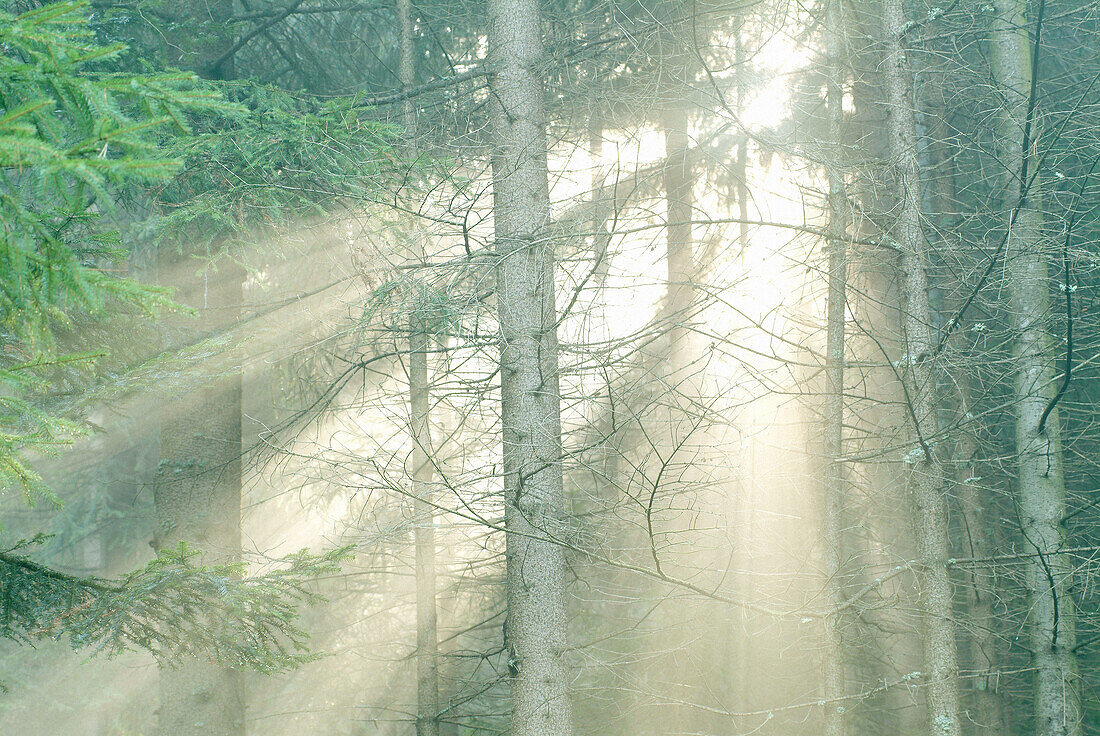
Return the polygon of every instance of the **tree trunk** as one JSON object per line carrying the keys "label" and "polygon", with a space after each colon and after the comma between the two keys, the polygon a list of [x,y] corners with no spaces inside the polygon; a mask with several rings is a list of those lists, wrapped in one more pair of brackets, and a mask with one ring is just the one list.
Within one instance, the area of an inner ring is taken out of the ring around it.
{"label": "tree trunk", "polygon": [[[1049,410],[1056,387],[1052,340],[1045,322],[1051,308],[1047,259],[1037,182],[1029,181],[1027,162],[1030,145],[1029,122],[1033,68],[1026,5],[1022,0],[997,0],[990,44],[991,71],[1004,101],[999,136],[1006,226],[1010,228],[1005,255],[1014,337],[1016,418],[1015,431],[1018,476],[1017,503],[1024,539],[1036,556],[1029,559],[1028,573],[1031,663],[1034,672],[1036,736],[1078,736],[1082,731],[1080,689],[1076,652],[1076,611],[1072,596],[1072,561],[1059,551],[1063,545],[1066,502],[1059,410]],[[1014,224],[1009,213],[1018,206],[1019,210]]]}
{"label": "tree trunk", "polygon": [[933,367],[935,346],[931,328],[931,309],[928,292],[926,244],[921,225],[921,185],[917,154],[913,76],[903,43],[907,27],[902,0],[884,0],[884,25],[886,44],[884,71],[889,122],[888,131],[897,187],[895,236],[900,250],[904,290],[902,324],[907,352],[901,361],[908,415],[917,446],[905,456],[908,464],[908,487],[914,509],[918,562],[919,600],[923,621],[922,647],[930,733],[934,736],[960,736],[957,654],[951,582],[947,571],[948,543],[943,467],[933,440],[937,429]]}
{"label": "tree trunk", "polygon": [[[736,191],[738,210],[738,241],[739,253],[743,262],[749,243],[749,226],[748,147],[749,137],[746,131],[742,131],[742,140],[738,143],[733,165],[733,177],[736,184]],[[733,39],[734,47],[735,111],[740,118],[744,107],[749,76],[746,72],[746,67],[750,62],[750,58],[746,56],[743,43],[743,35],[744,15],[739,15],[734,18]]]}
{"label": "tree trunk", "polygon": [[565,531],[553,246],[546,233],[549,216],[545,115],[541,70],[544,64],[538,0],[489,0],[488,25],[491,97],[493,192],[498,313],[501,333],[501,391],[508,612],[505,632],[512,697],[512,733],[518,736],[567,736],[573,732],[565,656],[567,623],[564,550],[550,539]]}
{"label": "tree trunk", "polygon": [[689,158],[690,139],[688,133],[688,115],[683,107],[677,106],[667,111],[663,117],[666,163],[662,171],[666,209],[667,309],[669,325],[669,346],[668,355],[673,372],[677,373],[686,367],[690,351],[689,347],[690,331],[684,326],[691,318],[694,264],[691,220],[692,216],[694,180]]}
{"label": "tree trunk", "polygon": [[[438,736],[440,707],[438,675],[439,666],[437,624],[435,522],[435,510],[429,499],[433,471],[429,425],[429,390],[427,363],[428,337],[423,319],[414,313],[409,320],[409,369],[411,458],[414,523],[416,606],[416,647],[417,691],[416,736]],[[398,0],[398,12],[400,29],[398,75],[402,88],[407,89],[415,83],[414,33],[411,0]],[[404,130],[404,152],[410,166],[414,166],[418,154],[416,113],[411,97],[404,100],[402,106],[402,123]]]}
{"label": "tree trunk", "polygon": [[[186,543],[198,549],[202,564],[230,562],[241,560],[241,458],[242,376],[239,364],[228,368],[226,377],[199,389],[164,410],[161,423],[160,458],[154,483],[154,500],[157,532],[152,544],[157,550]],[[242,736],[245,732],[245,693],[243,673],[194,658],[176,667],[158,668],[160,698],[157,733],[161,736]],[[216,273],[208,269],[196,277],[185,256],[162,250],[157,261],[162,280],[182,278],[180,301],[198,309],[198,320],[189,323],[189,329],[218,330],[231,328],[239,320],[243,298],[243,269],[225,261]],[[232,0],[219,0],[211,7],[196,8],[184,3],[176,8],[182,18],[204,18],[199,27],[212,30],[202,53],[195,51],[195,38],[164,38],[166,56],[210,79],[226,80],[234,76],[233,57],[220,58],[234,41],[229,26],[209,19],[229,17],[232,10]]]}
{"label": "tree trunk", "polygon": [[[827,85],[828,145],[835,151],[827,172],[829,223],[826,368],[826,395],[824,417],[824,489],[823,546],[825,556],[829,607],[838,608],[845,600],[843,586],[844,562],[842,536],[844,527],[843,517],[846,501],[844,466],[839,460],[843,453],[845,330],[847,279],[846,233],[848,226],[846,185],[843,177],[841,157],[843,122],[843,66],[841,61],[844,57],[843,10],[840,0],[829,0],[826,25],[827,51],[830,73]],[[823,694],[826,701],[824,716],[825,736],[845,736],[847,724],[842,704],[834,700],[845,695],[845,657],[840,614],[826,617],[823,659]]]}
{"label": "tree trunk", "polygon": [[[607,180],[608,170],[604,160],[604,124],[599,91],[600,58],[590,60],[588,69],[592,88],[587,124],[588,149],[590,164],[591,217],[589,226],[592,233],[593,281],[594,295],[591,304],[589,339],[596,343],[610,340],[611,335],[606,297],[610,266],[611,233],[608,222],[614,211],[614,197],[608,196],[603,190]],[[614,436],[616,429],[615,405],[608,386],[607,400],[599,402],[596,408],[598,413],[594,421],[596,451],[593,464],[596,499],[605,512],[619,500],[616,485],[617,481],[620,438]],[[596,39],[604,26],[605,18],[594,14],[587,21],[586,30],[590,38]]]}
{"label": "tree trunk", "polygon": [[[988,537],[994,521],[982,483],[977,471],[979,445],[972,417],[973,359],[965,331],[955,330],[950,339],[949,354],[954,357],[949,383],[956,393],[952,455],[951,495],[958,499],[964,530],[962,556],[985,560],[994,553]],[[969,719],[981,735],[1000,736],[1004,733],[1004,715],[1000,693],[998,627],[992,604],[996,584],[993,565],[978,564],[967,568],[966,605],[969,628],[969,658],[967,668],[979,674],[969,679],[974,711]],[[930,64],[927,75],[922,74],[920,96],[925,118],[929,123],[926,148],[928,160],[925,170],[932,217],[940,239],[939,247],[948,253],[957,252],[962,247],[958,233],[962,225],[958,210],[955,174],[954,148],[947,140],[951,123],[944,99],[945,75]],[[942,313],[949,319],[961,309],[967,286],[962,284],[962,293],[958,298],[946,300]]]}
{"label": "tree trunk", "polygon": [[[743,600],[748,600],[752,592],[751,567],[751,553],[754,542],[751,537],[754,519],[752,486],[756,475],[751,471],[743,476],[747,479],[735,493],[732,519],[739,529],[735,529],[733,560],[734,590]],[[750,699],[749,674],[751,666],[751,620],[745,608],[738,606],[731,611],[731,637],[730,656],[732,661],[729,686],[734,710],[748,711]],[[748,131],[742,131],[742,139],[739,143],[732,163],[738,212],[738,254],[740,265],[744,266],[749,245],[747,165]],[[744,70],[749,61],[744,52],[743,37],[744,15],[738,15],[733,18],[734,105],[736,115],[741,116],[746,96],[747,75]],[[755,404],[751,404],[746,414],[755,418]],[[748,432],[756,432],[755,421]]]}
{"label": "tree trunk", "polygon": [[[973,693],[975,712],[972,718],[980,734],[987,736],[1001,736],[1004,732],[1004,716],[999,692],[999,660],[997,626],[991,599],[995,594],[995,578],[992,565],[977,564],[968,569],[967,604],[971,628],[971,667],[977,671]],[[956,378],[959,388],[959,413],[964,426],[958,433],[954,446],[956,469],[954,491],[959,500],[964,524],[967,556],[977,559],[988,559],[993,552],[987,536],[992,520],[982,496],[980,478],[976,471],[977,444],[972,429],[965,426],[971,406],[969,376]]]}
{"label": "tree trunk", "polygon": [[[239,366],[233,366],[228,375],[165,408],[161,426],[160,457],[154,487],[156,534],[153,544],[156,549],[172,548],[183,542],[199,551],[201,564],[236,562],[241,558],[241,410],[242,384]],[[161,736],[242,736],[245,732],[244,682],[240,671],[193,658],[175,667],[159,667],[160,698],[157,733]],[[200,324],[207,328],[227,328],[238,319],[243,295],[241,275],[232,267],[215,274],[202,274],[197,297],[184,301],[198,308]],[[171,259],[162,257],[166,266]]]}
{"label": "tree trunk", "polygon": [[409,377],[410,387],[413,485],[417,628],[417,707],[416,736],[438,736],[440,707],[438,677],[438,654],[436,588],[435,512],[429,498],[433,469],[430,457],[429,408],[429,389],[427,367],[427,335],[421,320],[415,317],[411,320]]}

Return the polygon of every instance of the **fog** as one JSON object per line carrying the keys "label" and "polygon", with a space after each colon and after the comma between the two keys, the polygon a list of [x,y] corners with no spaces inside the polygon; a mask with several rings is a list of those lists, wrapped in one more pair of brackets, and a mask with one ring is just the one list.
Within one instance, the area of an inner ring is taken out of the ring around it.
{"label": "fog", "polygon": [[[945,8],[882,2],[622,3],[318,3],[222,3],[201,12],[115,8],[88,20],[98,41],[124,40],[109,64],[192,69],[218,102],[134,104],[180,126],[179,167],[167,178],[102,184],[74,217],[101,216],[121,245],[111,268],[58,235],[80,267],[165,287],[168,301],[143,310],[116,296],[94,309],[59,296],[47,342],[0,335],[4,352],[44,368],[13,428],[56,414],[74,426],[1,440],[41,473],[44,491],[2,495],[0,733],[42,736],[357,736],[787,735],[1082,736],[1096,731],[1096,392],[1094,186],[1095,104],[1076,36],[1095,41],[1096,3],[957,2]],[[67,601],[17,587],[14,573],[57,580]],[[19,190],[21,168],[0,158],[3,192]],[[82,374],[50,361],[79,350],[90,366]],[[132,150],[174,145],[162,133]]]}

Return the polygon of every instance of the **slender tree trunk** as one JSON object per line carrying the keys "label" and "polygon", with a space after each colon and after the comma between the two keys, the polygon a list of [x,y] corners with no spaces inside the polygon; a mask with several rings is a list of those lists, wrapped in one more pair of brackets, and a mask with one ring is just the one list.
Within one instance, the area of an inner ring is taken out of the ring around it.
{"label": "slender tree trunk", "polygon": [[[610,266],[609,250],[611,238],[608,221],[612,213],[612,203],[602,193],[606,178],[606,169],[603,163],[603,125],[598,113],[594,110],[589,116],[588,141],[592,169],[590,176],[592,215],[590,226],[593,234],[592,245],[594,264],[593,285],[595,292],[592,302],[590,339],[597,343],[611,339],[606,292]],[[620,500],[617,488],[622,437],[615,436],[618,428],[616,415],[617,405],[610,394],[611,388],[609,384],[606,400],[599,403],[594,424],[596,449],[594,463],[596,496],[605,512]]]}
{"label": "slender tree trunk", "polygon": [[[742,472],[744,481],[736,492],[732,517],[735,525],[733,559],[734,587],[738,596],[746,600],[752,595],[751,556],[754,543],[752,532],[755,522],[753,485],[755,473],[750,459],[748,473]],[[731,702],[735,710],[750,710],[750,680],[752,647],[751,619],[743,607],[737,606],[731,612],[731,671],[730,682]],[[739,223],[737,245],[739,262],[743,267],[747,257],[749,244],[748,205],[748,137],[746,131],[742,131],[742,139],[738,144],[732,163]],[[738,116],[742,114],[747,88],[746,66],[750,63],[744,52],[743,32],[744,16],[739,14],[733,18],[734,109]],[[756,433],[756,406],[752,403],[745,412],[752,433]]]}
{"label": "slender tree trunk", "polygon": [[[1000,695],[998,625],[992,604],[996,584],[993,566],[975,565],[967,569],[968,583],[966,593],[967,609],[970,626],[970,667],[981,674],[972,678],[974,713],[971,718],[980,733],[989,736],[1001,736],[1004,732],[1005,719]],[[989,506],[977,468],[979,445],[972,425],[972,377],[966,369],[953,375],[952,382],[958,393],[956,416],[960,426],[955,433],[952,459],[954,470],[952,494],[958,499],[964,528],[965,555],[977,559],[990,558],[994,551],[988,537],[993,521]],[[948,169],[940,172],[941,186],[951,193],[938,192],[934,195],[940,206],[936,209],[941,215],[941,228],[947,233],[952,233],[959,223],[950,205],[954,195],[953,177],[947,157],[933,154],[933,160]],[[956,332],[952,339],[951,351],[962,361],[970,360],[961,330]],[[947,243],[948,249],[956,243]]]}
{"label": "slender tree trunk", "polygon": [[[199,551],[201,563],[231,562],[241,560],[241,461],[242,375],[240,365],[228,367],[228,375],[165,408],[161,423],[160,458],[154,482],[156,533],[152,546],[160,550],[186,543]],[[157,732],[160,736],[243,736],[246,706],[243,673],[193,658],[176,667],[158,668],[160,698]],[[184,254],[171,253],[166,247],[157,257],[161,279],[182,279],[180,301],[199,310],[198,321],[188,323],[189,329],[226,330],[239,321],[243,299],[244,270],[224,260],[216,272],[208,269],[196,277]],[[195,50],[193,38],[164,39],[166,56],[210,79],[229,80],[235,73],[233,57],[221,58],[233,43],[232,30],[222,23],[203,24],[211,33],[201,52]],[[214,5],[199,8],[185,2],[175,8],[180,18],[225,18],[232,13],[232,0],[218,0]]]}
{"label": "slender tree trunk", "polygon": [[[973,377],[970,363],[973,359],[965,332],[957,329],[951,337],[949,353],[955,357],[959,369],[951,370],[950,385],[955,388],[957,399],[954,415],[956,424],[952,446],[952,495],[958,499],[964,530],[964,556],[985,560],[994,553],[988,535],[994,523],[977,469],[979,446],[971,418]],[[969,681],[974,710],[969,719],[981,735],[1000,736],[1004,733],[1004,716],[999,688],[998,624],[992,605],[996,582],[992,566],[976,565],[967,569],[966,597],[970,647],[968,668],[980,673]],[[930,197],[932,217],[940,239],[940,247],[947,252],[959,252],[960,240],[957,234],[962,224],[958,212],[953,147],[946,138],[949,122],[945,103],[943,75],[930,66],[928,76],[922,79],[920,98],[930,125],[927,134],[927,190]],[[953,316],[961,306],[961,299],[949,299],[944,306],[944,315]]]}
{"label": "slender tree trunk", "polygon": [[[829,0],[826,32],[830,70],[827,86],[828,144],[834,149],[834,159],[827,171],[829,223],[826,370],[826,388],[824,440],[824,493],[823,544],[825,556],[829,606],[837,609],[845,600],[843,586],[844,562],[842,537],[844,528],[843,516],[846,505],[846,489],[843,464],[839,460],[843,453],[845,326],[847,279],[847,252],[845,236],[848,226],[846,185],[843,177],[840,151],[842,146],[843,120],[843,93],[842,82],[844,71],[843,9],[840,0]],[[826,702],[845,695],[845,656],[840,613],[825,619],[823,688]],[[847,721],[840,703],[828,702],[825,708],[825,736],[844,736],[847,730]]]}
{"label": "slender tree trunk", "polygon": [[[736,183],[738,214],[740,221],[738,229],[738,240],[739,252],[743,260],[749,244],[749,226],[748,222],[749,208],[748,163],[748,135],[743,130],[743,137],[737,148],[734,160],[733,176]],[[747,89],[747,78],[746,67],[750,63],[744,52],[743,37],[744,16],[737,16],[734,20],[733,38],[734,48],[735,110],[739,117],[743,110]]]}
{"label": "slender tree trunk", "polygon": [[417,711],[416,736],[437,736],[439,732],[438,640],[437,634],[435,514],[429,499],[433,470],[430,458],[429,407],[429,388],[427,366],[427,335],[422,320],[414,316],[410,321],[410,351],[409,374],[410,386],[413,486],[415,528],[414,533],[417,617]]}
{"label": "slender tree trunk", "polygon": [[[592,233],[593,283],[594,295],[592,301],[590,339],[597,343],[611,339],[606,296],[610,265],[611,232],[608,223],[615,206],[613,197],[609,197],[603,190],[607,180],[608,170],[604,160],[604,123],[602,106],[605,102],[601,94],[601,58],[595,55],[588,63],[590,97],[587,121],[587,139],[590,164],[589,178],[591,215],[589,226]],[[616,429],[615,403],[609,393],[606,403],[600,402],[594,424],[597,447],[595,462],[595,486],[598,500],[610,508],[618,499],[616,489],[620,439],[612,436]],[[594,42],[605,26],[606,17],[594,14],[586,20],[586,35]]]}
{"label": "slender tree trunk", "polygon": [[[237,562],[241,556],[241,411],[242,384],[239,366],[230,368],[230,375],[198,390],[167,407],[162,418],[160,456],[154,488],[156,526],[155,549],[165,549],[185,542],[200,552],[200,563]],[[159,667],[158,736],[241,736],[246,732],[243,673],[195,658],[176,666]],[[215,274],[202,274],[197,297],[186,301],[197,308],[203,328],[227,328],[237,321],[243,296],[241,275],[232,267]]]}
{"label": "slender tree trunk", "polygon": [[570,736],[572,723],[565,658],[567,620],[564,550],[549,539],[565,532],[565,508],[562,479],[560,405],[553,244],[546,235],[549,213],[544,96],[541,75],[543,56],[538,0],[489,0],[488,23],[493,139],[493,191],[498,312],[501,334],[501,390],[508,611],[505,633],[512,694],[512,733],[518,736]]}
{"label": "slender tree trunk", "polygon": [[[971,628],[972,666],[979,674],[974,679],[973,693],[975,712],[972,719],[981,735],[999,736],[1004,733],[1004,716],[999,692],[999,660],[997,626],[992,604],[995,587],[994,567],[978,564],[968,569],[967,604]],[[954,446],[956,469],[954,491],[959,501],[964,524],[967,556],[978,559],[989,558],[993,552],[988,537],[991,516],[981,493],[981,480],[976,471],[977,442],[970,428],[964,427],[958,434]],[[963,376],[956,379],[959,386],[959,413],[964,423],[970,414],[971,405],[969,379]]]}
{"label": "slender tree trunk", "polygon": [[[439,663],[437,625],[435,511],[429,498],[433,472],[429,423],[429,390],[427,360],[428,337],[422,317],[414,313],[409,320],[409,379],[412,451],[411,460],[413,488],[416,595],[416,639],[417,695],[416,736],[438,736],[440,705],[438,675]],[[398,0],[398,12],[400,29],[398,75],[403,88],[410,88],[415,82],[414,32],[411,0]],[[416,113],[412,99],[408,98],[402,104],[405,156],[413,166],[418,154]]]}
{"label": "slender tree trunk", "polygon": [[667,306],[669,323],[669,358],[673,372],[678,372],[685,367],[689,357],[689,331],[685,326],[692,316],[694,265],[691,218],[692,220],[694,179],[689,159],[690,138],[688,132],[688,115],[684,108],[677,106],[666,112],[662,121],[664,131],[666,162],[662,172],[666,207]]}
{"label": "slender tree trunk", "polygon": [[921,183],[918,163],[912,69],[906,55],[904,37],[907,27],[902,0],[884,0],[884,27],[886,38],[885,81],[889,121],[889,138],[896,179],[898,215],[895,234],[901,253],[901,266],[904,283],[903,327],[906,349],[900,370],[904,372],[907,408],[917,447],[908,455],[908,488],[914,507],[923,631],[922,642],[930,732],[933,736],[960,736],[960,707],[952,587],[947,571],[948,543],[943,467],[933,441],[937,428],[933,367],[935,344],[933,340],[927,274],[927,248],[921,224]]}
{"label": "slender tree trunk", "polygon": [[[613,211],[613,197],[609,197],[602,191],[607,179],[608,169],[604,161],[604,125],[601,69],[603,62],[599,56],[593,56],[588,65],[590,92],[589,110],[587,118],[588,149],[590,161],[591,218],[590,223],[595,275],[594,281],[600,312],[596,340],[607,339],[606,308],[602,301],[610,267],[608,250],[611,240],[611,233],[608,227],[608,221]],[[586,21],[586,34],[594,43],[605,26],[606,18],[594,15]]]}
{"label": "slender tree trunk", "polygon": [[[1082,731],[1081,695],[1076,652],[1076,611],[1072,596],[1072,561],[1062,552],[1066,503],[1060,416],[1056,407],[1049,410],[1056,388],[1052,340],[1045,322],[1051,308],[1046,248],[1037,178],[1032,182],[1028,169],[1032,83],[1032,46],[1028,36],[1027,6],[1023,0],[996,0],[990,51],[992,73],[1004,102],[999,138],[1001,142],[1000,161],[1003,166],[1005,225],[1011,228],[1006,250],[1006,267],[1011,306],[1010,319],[1015,336],[1016,396],[1017,507],[1025,540],[1037,556],[1030,559],[1028,570],[1030,643],[1034,680],[1036,736],[1078,736]],[[1016,206],[1020,208],[1014,224],[1009,213]]]}

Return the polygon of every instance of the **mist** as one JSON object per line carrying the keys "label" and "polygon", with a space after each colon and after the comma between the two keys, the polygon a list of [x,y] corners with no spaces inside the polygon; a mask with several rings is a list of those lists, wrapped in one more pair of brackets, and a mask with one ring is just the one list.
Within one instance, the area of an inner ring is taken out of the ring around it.
{"label": "mist", "polygon": [[0,3],[0,721],[0,733],[38,736],[577,735],[1078,736],[1099,733],[1096,571],[1098,535],[1097,198],[1100,4],[1078,0],[965,0],[941,6],[892,0],[609,1],[139,2],[126,4]]}

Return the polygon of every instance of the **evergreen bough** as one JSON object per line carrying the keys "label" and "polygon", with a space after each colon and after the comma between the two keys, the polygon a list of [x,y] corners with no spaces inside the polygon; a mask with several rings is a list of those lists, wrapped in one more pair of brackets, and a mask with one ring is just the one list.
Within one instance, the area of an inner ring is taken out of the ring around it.
{"label": "evergreen bough", "polygon": [[[104,225],[104,216],[131,192],[177,191],[190,146],[203,146],[210,134],[194,130],[194,121],[229,116],[249,121],[247,110],[189,73],[126,74],[116,71],[125,46],[98,43],[84,4],[61,2],[18,15],[0,11],[0,490],[21,492],[31,502],[42,499],[58,503],[28,458],[57,451],[84,430],[79,416],[52,413],[43,398],[57,369],[74,364],[91,364],[102,352],[64,352],[57,337],[77,317],[107,317],[109,308],[130,307],[149,313],[172,302],[162,289],[122,277],[117,266],[125,255],[119,236]],[[305,648],[305,635],[296,625],[299,604],[312,601],[309,581],[334,569],[347,552],[344,548],[316,556],[303,552],[287,557],[267,572],[246,577],[243,563],[201,566],[187,545],[163,551],[148,565],[117,580],[73,575],[33,561],[26,553],[46,540],[43,534],[0,551],[0,636],[26,644],[51,638],[109,654],[143,648],[167,663],[198,655],[231,666],[266,672],[286,670],[312,658]]]}

